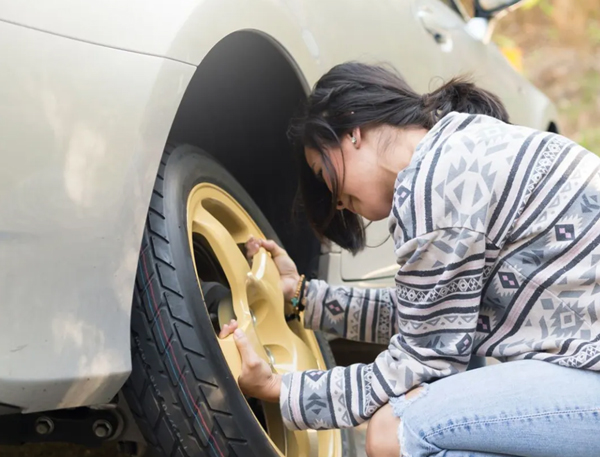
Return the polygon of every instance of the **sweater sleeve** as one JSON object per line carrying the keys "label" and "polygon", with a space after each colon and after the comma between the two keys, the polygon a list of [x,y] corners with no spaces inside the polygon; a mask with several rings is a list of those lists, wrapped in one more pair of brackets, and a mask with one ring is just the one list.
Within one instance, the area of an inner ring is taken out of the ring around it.
{"label": "sweater sleeve", "polygon": [[395,294],[395,288],[367,289],[339,286],[332,286],[323,281],[317,280],[310,280],[308,288],[304,324],[306,328],[334,334],[346,339],[363,342],[371,343],[388,344],[392,335],[398,332],[398,324],[395,310],[397,306]]}
{"label": "sweater sleeve", "polygon": [[471,355],[478,318],[485,260],[486,236],[468,229],[455,228],[436,230],[410,240],[395,250],[401,267],[397,275],[397,290],[399,331],[391,339],[387,350],[381,353],[372,364],[357,364],[346,367],[337,367],[327,371],[312,370],[283,375],[280,403],[283,418],[287,427],[293,429],[319,429],[352,427],[367,420],[392,397],[400,395],[423,382],[448,376],[465,370]]}

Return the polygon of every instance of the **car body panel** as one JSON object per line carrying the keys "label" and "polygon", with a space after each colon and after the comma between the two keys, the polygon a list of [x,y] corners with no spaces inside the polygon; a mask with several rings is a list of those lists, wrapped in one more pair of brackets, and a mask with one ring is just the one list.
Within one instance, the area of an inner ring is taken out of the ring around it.
{"label": "car body panel", "polygon": [[[132,294],[142,231],[160,157],[185,89],[202,59],[223,38],[237,30],[253,30],[270,38],[288,57],[307,90],[331,65],[353,59],[391,62],[418,92],[430,91],[432,74],[448,78],[456,69],[450,56],[440,59],[438,46],[417,16],[423,5],[419,0],[345,1],[343,6],[331,0],[179,0],[168,2],[153,0],[106,0],[101,2],[62,0],[49,2],[0,0],[0,135],[3,139],[4,166],[0,169],[0,345],[0,403],[15,405],[27,412],[105,403],[119,390],[131,370],[129,331]],[[393,252],[388,243],[353,258],[335,251],[322,260],[323,276],[335,282],[362,280],[356,284],[388,284],[393,265]],[[552,109],[547,99],[505,64],[507,74],[500,83],[522,85],[522,99],[508,100],[516,120],[541,128]],[[369,229],[370,243],[388,238],[385,220]],[[448,15],[450,25],[458,30],[460,22]],[[387,269],[382,281],[375,280],[381,269]],[[479,45],[464,45],[466,53]]]}
{"label": "car body panel", "polygon": [[28,411],[107,402],[130,373],[129,335],[131,300],[141,235],[156,171],[177,105],[195,68],[187,64],[91,45],[0,22],[0,101],[0,134],[2,138],[4,166],[0,168],[0,310],[0,402],[18,406]]}

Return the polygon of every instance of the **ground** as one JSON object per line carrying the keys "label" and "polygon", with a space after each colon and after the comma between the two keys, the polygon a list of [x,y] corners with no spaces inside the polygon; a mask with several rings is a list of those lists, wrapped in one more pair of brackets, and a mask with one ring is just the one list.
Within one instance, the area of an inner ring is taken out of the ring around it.
{"label": "ground", "polygon": [[[592,151],[600,154],[600,86],[600,0],[532,0],[515,12],[507,15],[499,21],[493,40],[508,51],[522,56],[522,72],[557,104],[560,112],[559,124],[562,133],[580,143]],[[5,457],[119,457],[114,445],[109,444],[100,449],[93,450],[67,445],[31,445],[15,448],[0,447],[0,454]]]}

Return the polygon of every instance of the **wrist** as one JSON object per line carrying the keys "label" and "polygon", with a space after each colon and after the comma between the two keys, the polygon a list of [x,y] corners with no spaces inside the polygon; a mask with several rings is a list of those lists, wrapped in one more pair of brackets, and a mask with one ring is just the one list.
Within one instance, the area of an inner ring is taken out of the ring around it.
{"label": "wrist", "polygon": [[295,290],[297,286],[297,283],[300,277],[298,274],[294,276],[290,276],[283,279],[282,277],[282,289],[284,296],[284,300],[289,303],[293,297]]}
{"label": "wrist", "polygon": [[303,278],[303,275],[297,274],[296,274],[293,279],[291,290],[288,290],[284,297],[286,301],[291,303],[296,296],[298,291],[298,288]]}
{"label": "wrist", "polygon": [[301,275],[300,280],[296,287],[294,296],[291,302],[295,310],[296,314],[300,313],[304,310],[306,285],[307,280],[305,275]]}
{"label": "wrist", "polygon": [[270,383],[268,395],[266,396],[265,400],[270,402],[277,403],[279,402],[281,390],[282,379],[281,374],[273,373]]}
{"label": "wrist", "polygon": [[296,296],[296,293],[301,282],[303,278],[303,275],[297,274],[294,281],[294,286],[292,291],[292,295],[290,298],[290,300]]}
{"label": "wrist", "polygon": [[309,288],[310,280],[306,279],[304,285],[301,296],[302,296],[302,300],[301,303],[305,309],[307,298]]}

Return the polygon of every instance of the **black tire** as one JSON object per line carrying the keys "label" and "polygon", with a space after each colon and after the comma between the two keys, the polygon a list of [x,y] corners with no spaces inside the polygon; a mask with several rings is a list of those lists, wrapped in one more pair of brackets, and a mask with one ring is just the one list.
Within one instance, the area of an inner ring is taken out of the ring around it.
{"label": "black tire", "polygon": [[[188,240],[186,217],[187,198],[191,190],[200,182],[210,182],[224,189],[238,201],[253,218],[267,237],[276,237],[273,229],[249,196],[230,174],[207,154],[195,147],[185,145],[176,147],[168,147],[163,156],[154,188],[142,243],[134,293],[131,325],[132,373],[123,391],[151,452],[161,456],[254,456],[269,457],[277,455],[232,377],[217,341],[210,318],[199,289]],[[318,336],[326,362],[334,364],[333,356],[326,340]],[[352,455],[349,433],[344,432],[344,455]]]}

